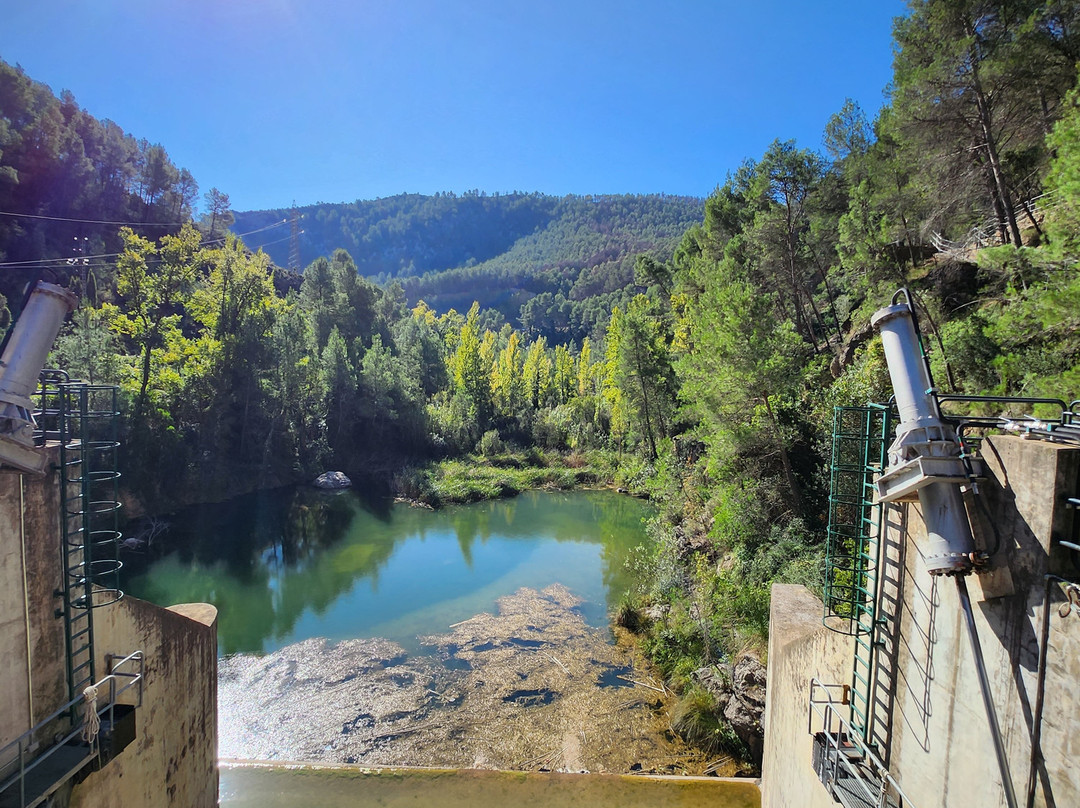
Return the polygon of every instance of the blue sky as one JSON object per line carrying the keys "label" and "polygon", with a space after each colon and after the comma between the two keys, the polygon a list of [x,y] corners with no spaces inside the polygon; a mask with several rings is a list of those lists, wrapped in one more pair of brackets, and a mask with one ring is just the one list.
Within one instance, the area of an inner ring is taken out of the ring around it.
{"label": "blue sky", "polygon": [[215,186],[229,194],[235,210],[382,197],[402,192],[538,190],[547,193],[655,193],[707,196],[745,157],[758,158],[775,138],[796,139],[801,146],[818,149],[827,118],[851,96],[873,117],[891,75],[891,22],[906,9],[902,0],[667,0],[441,0],[0,0],[0,56],[55,90],[71,89],[80,105],[141,138],[163,144],[175,163],[191,170],[204,192]]}

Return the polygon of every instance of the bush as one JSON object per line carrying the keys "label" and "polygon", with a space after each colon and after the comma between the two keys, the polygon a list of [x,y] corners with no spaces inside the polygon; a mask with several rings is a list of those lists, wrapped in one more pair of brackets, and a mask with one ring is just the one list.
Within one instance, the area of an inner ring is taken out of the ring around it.
{"label": "bush", "polygon": [[694,686],[687,690],[672,709],[671,718],[672,729],[689,743],[700,748],[712,756],[724,752],[746,760],[749,756],[749,751],[729,724],[721,718],[717,704],[712,694],[700,687]]}
{"label": "bush", "polygon": [[477,446],[478,453],[486,457],[491,457],[500,454],[505,451],[505,445],[500,436],[497,430],[490,430],[484,433]]}

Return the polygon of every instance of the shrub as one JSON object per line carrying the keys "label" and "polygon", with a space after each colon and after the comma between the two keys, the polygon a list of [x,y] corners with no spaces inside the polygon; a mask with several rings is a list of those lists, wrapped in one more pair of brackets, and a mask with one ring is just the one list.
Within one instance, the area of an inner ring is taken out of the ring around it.
{"label": "shrub", "polygon": [[481,438],[477,446],[478,453],[486,457],[491,457],[500,454],[505,451],[505,445],[500,436],[498,430],[488,430]]}

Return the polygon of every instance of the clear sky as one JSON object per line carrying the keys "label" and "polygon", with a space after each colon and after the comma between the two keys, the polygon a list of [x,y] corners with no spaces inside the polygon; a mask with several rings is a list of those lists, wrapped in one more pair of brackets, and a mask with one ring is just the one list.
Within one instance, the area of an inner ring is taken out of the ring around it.
{"label": "clear sky", "polygon": [[707,196],[745,157],[758,158],[775,138],[796,139],[800,146],[819,149],[826,120],[851,96],[873,118],[891,76],[891,22],[906,9],[900,0],[276,0],[0,0],[0,56],[58,92],[69,88],[81,106],[136,136],[163,144],[176,165],[190,169],[204,192],[215,186],[229,194],[237,210],[374,198],[404,192],[537,190],[549,194],[656,193]]}

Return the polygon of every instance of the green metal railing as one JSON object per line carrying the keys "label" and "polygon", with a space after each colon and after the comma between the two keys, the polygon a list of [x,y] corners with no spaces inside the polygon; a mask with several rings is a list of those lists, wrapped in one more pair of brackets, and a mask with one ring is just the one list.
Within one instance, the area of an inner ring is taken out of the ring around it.
{"label": "green metal railing", "polygon": [[69,380],[61,371],[43,371],[39,393],[40,409],[36,415],[42,441],[58,441],[60,449],[60,495],[63,566],[63,588],[56,593],[63,599],[56,616],[64,618],[69,698],[74,699],[95,679],[93,609],[118,601],[124,595],[119,588],[119,512],[117,463],[119,418],[117,387]]}
{"label": "green metal railing", "polygon": [[892,420],[890,408],[879,404],[861,407],[837,407],[834,413],[825,591],[825,626],[854,637],[855,650],[850,691],[851,725],[863,740],[870,740],[872,725],[872,692],[874,684],[877,616],[879,553],[883,522],[881,505],[874,502],[874,478],[886,467]]}

